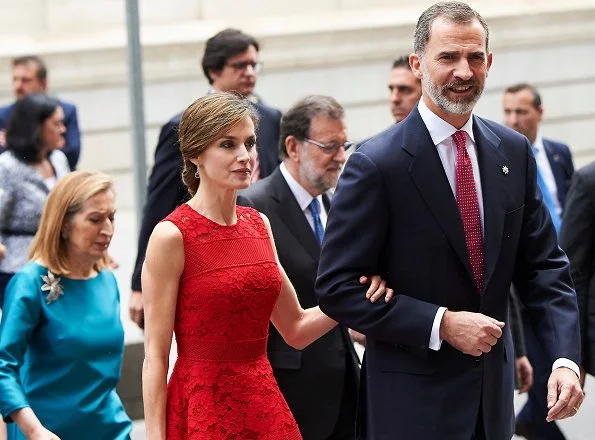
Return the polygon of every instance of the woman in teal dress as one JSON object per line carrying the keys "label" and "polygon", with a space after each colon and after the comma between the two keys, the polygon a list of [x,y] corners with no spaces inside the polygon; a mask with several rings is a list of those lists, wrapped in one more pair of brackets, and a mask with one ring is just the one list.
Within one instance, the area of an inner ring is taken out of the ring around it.
{"label": "woman in teal dress", "polygon": [[120,374],[124,345],[124,334],[120,316],[119,292],[114,275],[107,268],[107,248],[112,237],[115,207],[112,181],[101,173],[77,171],[63,178],[50,193],[41,220],[40,227],[30,250],[31,262],[16,274],[7,287],[0,333],[0,411],[8,426],[8,439],[47,440],[120,440],[129,439],[131,424],[115,391]]}

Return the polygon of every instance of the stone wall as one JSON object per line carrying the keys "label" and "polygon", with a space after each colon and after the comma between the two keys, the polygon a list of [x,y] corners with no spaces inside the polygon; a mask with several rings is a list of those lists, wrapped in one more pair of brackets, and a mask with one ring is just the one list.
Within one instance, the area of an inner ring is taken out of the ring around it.
{"label": "stone wall", "polygon": [[[261,57],[265,67],[256,89],[269,104],[285,109],[301,96],[310,93],[322,93],[334,96],[346,107],[350,138],[359,140],[383,129],[392,123],[387,104],[386,80],[392,56],[411,51],[413,27],[420,12],[432,1],[362,0],[303,0],[299,3],[279,0],[170,0],[164,2],[140,1],[145,85],[147,157],[150,165],[160,125],[208,89],[199,64],[205,40],[223,27],[236,26],[253,35],[262,43]],[[130,118],[127,89],[126,40],[124,0],[0,0],[0,102],[10,102],[10,58],[23,53],[40,53],[50,66],[50,85],[53,93],[78,104],[83,140],[82,168],[101,168],[117,177],[121,185],[131,184]],[[477,113],[501,121],[501,94],[504,87],[517,81],[531,81],[542,91],[545,110],[544,135],[569,142],[578,166],[595,159],[595,99],[595,38],[595,0],[568,0],[562,3],[543,0],[514,0],[491,2],[485,1],[471,2],[486,18],[490,26],[494,62],[483,97],[477,108]],[[133,191],[120,196],[120,203],[131,207]]]}

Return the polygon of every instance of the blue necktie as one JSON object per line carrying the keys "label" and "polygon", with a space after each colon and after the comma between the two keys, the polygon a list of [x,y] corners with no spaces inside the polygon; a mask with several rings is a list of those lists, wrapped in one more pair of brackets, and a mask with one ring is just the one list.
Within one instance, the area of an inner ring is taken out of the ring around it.
{"label": "blue necktie", "polygon": [[[550,192],[547,186],[540,170],[539,166],[537,164],[537,182],[541,190],[544,202],[550,213],[552,221],[557,233],[559,233],[561,222],[560,216],[558,215],[552,194]],[[535,157],[538,151],[536,147],[532,146],[532,151]]]}
{"label": "blue necktie", "polygon": [[316,237],[320,244],[322,244],[324,233],[324,231],[320,217],[320,205],[318,200],[315,197],[308,206],[311,212],[313,219],[314,226],[314,230]]}

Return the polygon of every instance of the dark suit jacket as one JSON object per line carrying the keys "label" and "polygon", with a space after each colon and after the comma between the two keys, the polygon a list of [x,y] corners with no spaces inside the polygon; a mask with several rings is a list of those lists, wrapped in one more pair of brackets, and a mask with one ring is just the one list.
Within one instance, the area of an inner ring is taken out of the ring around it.
{"label": "dark suit jacket", "polygon": [[575,285],[580,315],[582,352],[583,362],[588,373],[594,375],[595,371],[595,161],[575,172],[566,202],[566,206],[560,234],[560,243],[567,253],[570,260],[571,274]]}
{"label": "dark suit jacket", "polygon": [[556,183],[559,203],[564,211],[566,198],[571,182],[574,171],[574,169],[571,152],[568,146],[562,143],[549,139],[544,138],[543,143]]}
{"label": "dark suit jacket", "polygon": [[[136,261],[132,277],[132,290],[141,291],[141,271],[149,238],[156,224],[164,218],[189,197],[181,178],[183,162],[178,143],[178,128],[181,117],[180,113],[167,122],[161,129],[155,153],[154,165],[148,183],[147,196],[139,236]],[[257,148],[260,165],[260,176],[265,177],[271,173],[279,162],[278,153],[279,126],[281,115],[280,111],[262,104],[253,104],[260,114],[260,120],[257,130]]]}
{"label": "dark suit jacket", "polygon": [[[268,344],[268,355],[279,386],[298,424],[304,440],[323,440],[330,436],[337,422],[342,399],[349,399],[343,393],[346,373],[352,375],[352,380],[357,384],[359,372],[358,359],[345,327],[337,327],[301,351],[288,346],[275,328],[271,325]],[[318,306],[314,288],[320,253],[320,248],[313,231],[279,169],[278,167],[270,176],[240,193],[254,207],[269,218],[280,262],[296,290],[301,305],[305,308]],[[329,206],[329,198],[323,197],[327,210]],[[351,395],[354,407],[358,396]]]}
{"label": "dark suit jacket", "polygon": [[[76,105],[63,101],[59,101],[64,113],[64,119],[66,128],[65,141],[65,145],[62,151],[67,157],[69,164],[71,170],[75,170],[79,159],[81,146],[80,137],[80,131],[78,125]],[[0,130],[5,130],[13,108],[14,104],[13,104],[0,108]],[[0,153],[5,149],[0,145]]]}
{"label": "dark suit jacket", "polygon": [[[367,347],[361,376],[365,381],[366,412],[358,424],[363,430],[362,437],[375,440],[402,439],[457,440],[472,438],[481,405],[487,440],[508,440],[512,437],[514,417],[513,404],[514,359],[509,325],[504,328],[502,337],[489,353],[477,358],[463,354],[444,342],[439,352],[428,349],[433,322],[439,305],[454,311],[463,310],[482,313],[506,322],[510,285],[514,282],[521,300],[529,310],[528,316],[551,360],[564,357],[577,362],[579,358],[579,333],[577,304],[568,269],[568,260],[557,244],[556,233],[536,183],[536,165],[526,138],[496,123],[474,116],[473,124],[482,184],[484,216],[485,279],[481,296],[475,288],[460,213],[437,151],[416,108],[405,120],[369,141],[350,157],[340,179],[328,220],[316,288],[322,310],[338,321],[367,335]],[[363,289],[357,282],[358,275],[380,273],[397,292],[396,300],[371,304],[365,301]]]}

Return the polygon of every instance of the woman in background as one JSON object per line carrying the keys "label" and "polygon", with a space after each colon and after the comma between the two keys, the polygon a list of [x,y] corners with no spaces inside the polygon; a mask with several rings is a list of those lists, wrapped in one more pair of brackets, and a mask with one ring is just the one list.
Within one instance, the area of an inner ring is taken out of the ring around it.
{"label": "woman in background", "polygon": [[119,378],[124,347],[124,333],[120,317],[119,290],[113,273],[108,268],[107,250],[114,232],[115,198],[112,181],[105,175],[95,172],[76,171],[61,179],[50,193],[30,250],[31,261],[12,278],[7,287],[0,333],[0,411],[8,425],[8,440],[54,440],[58,439],[113,440],[128,440],[132,425],[115,390]]}
{"label": "woman in background", "polygon": [[13,112],[6,129],[6,152],[0,155],[0,308],[6,285],[11,277],[28,262],[27,254],[29,246],[37,230],[43,206],[49,192],[59,179],[70,171],[66,157],[60,150],[65,145],[64,136],[65,132],[64,115],[58,100],[39,93],[25,97],[15,103]]}

